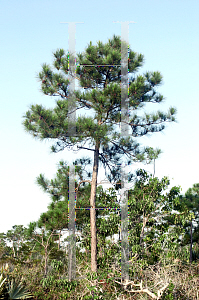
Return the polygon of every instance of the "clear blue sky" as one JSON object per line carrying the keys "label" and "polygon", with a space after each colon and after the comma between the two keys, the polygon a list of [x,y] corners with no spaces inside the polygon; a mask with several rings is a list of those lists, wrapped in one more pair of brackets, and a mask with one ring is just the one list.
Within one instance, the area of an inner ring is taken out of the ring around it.
{"label": "clear blue sky", "polygon": [[[83,51],[91,40],[94,44],[100,40],[105,42],[115,34],[121,36],[121,25],[113,21],[133,21],[137,23],[129,25],[129,40],[131,48],[135,51],[145,55],[145,66],[139,70],[141,74],[145,71],[160,71],[164,77],[163,84],[158,90],[165,96],[165,103],[158,106],[152,105],[148,107],[152,112],[158,109],[165,111],[171,106],[175,106],[178,110],[177,118],[178,123],[169,124],[163,133],[157,133],[150,137],[141,138],[138,140],[141,144],[161,148],[163,153],[156,163],[156,175],[160,178],[164,176],[169,176],[172,185],[180,185],[183,193],[195,183],[199,182],[198,170],[199,166],[198,157],[199,143],[198,138],[199,120],[198,116],[199,106],[199,86],[198,81],[199,59],[199,0],[134,0],[112,1],[108,0],[94,1],[39,0],[29,1],[0,0],[0,86],[1,90],[0,111],[1,128],[0,133],[1,146],[0,165],[1,202],[0,217],[0,232],[5,232],[14,225],[26,225],[31,221],[36,221],[42,212],[46,211],[50,200],[35,183],[35,179],[40,173],[44,173],[49,180],[54,177],[60,159],[69,160],[72,156],[66,150],[57,154],[50,154],[51,142],[41,142],[33,139],[22,127],[22,116],[28,109],[30,104],[42,104],[49,108],[54,106],[54,99],[43,95],[40,91],[40,85],[36,78],[36,74],[41,70],[41,64],[45,62],[51,64],[52,60],[52,52],[58,48],[68,49],[68,25],[59,22],[85,22],[76,26],[76,52]],[[146,167],[152,173],[153,165]]]}

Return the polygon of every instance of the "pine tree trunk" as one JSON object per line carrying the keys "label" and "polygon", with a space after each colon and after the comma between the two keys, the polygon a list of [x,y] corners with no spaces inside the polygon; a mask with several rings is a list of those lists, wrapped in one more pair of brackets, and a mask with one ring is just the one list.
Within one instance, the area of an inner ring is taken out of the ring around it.
{"label": "pine tree trunk", "polygon": [[90,215],[91,235],[91,271],[96,272],[97,272],[97,240],[96,221],[96,208],[95,203],[96,199],[97,179],[98,172],[99,158],[99,145],[96,145],[95,148],[94,157],[94,161],[92,177],[91,191],[90,200]]}

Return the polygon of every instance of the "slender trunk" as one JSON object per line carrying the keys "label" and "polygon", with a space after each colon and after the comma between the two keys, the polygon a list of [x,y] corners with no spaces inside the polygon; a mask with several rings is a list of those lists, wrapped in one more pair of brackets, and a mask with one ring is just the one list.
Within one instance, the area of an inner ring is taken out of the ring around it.
{"label": "slender trunk", "polygon": [[[141,246],[144,235],[144,230],[146,226],[147,220],[148,222],[149,215],[145,216],[143,214],[143,223],[140,236],[140,244]],[[145,245],[142,245],[142,249],[143,247]]]}
{"label": "slender trunk", "polygon": [[192,233],[192,219],[191,221],[191,225],[190,234],[190,239],[191,239],[190,243],[191,241],[190,246],[190,263],[192,263],[192,246],[193,242]]}
{"label": "slender trunk", "polygon": [[45,278],[47,275],[47,262],[48,256],[47,251],[47,247],[45,247],[45,268],[44,266]]}
{"label": "slender trunk", "polygon": [[96,198],[97,178],[98,173],[99,157],[99,144],[96,144],[95,148],[94,157],[94,161],[92,177],[91,189],[90,202],[90,215],[91,235],[91,271],[96,272],[97,272],[97,240],[96,221],[96,208],[95,204]]}
{"label": "slender trunk", "polygon": [[16,254],[17,252],[17,258],[19,255],[19,239],[17,239],[17,249]]}
{"label": "slender trunk", "polygon": [[69,278],[70,283],[72,279],[72,253],[73,255],[71,247],[69,247],[69,256],[70,266],[68,272]]}
{"label": "slender trunk", "polygon": [[12,249],[13,247],[14,257],[16,257],[14,245],[14,241],[13,244],[13,246]]}

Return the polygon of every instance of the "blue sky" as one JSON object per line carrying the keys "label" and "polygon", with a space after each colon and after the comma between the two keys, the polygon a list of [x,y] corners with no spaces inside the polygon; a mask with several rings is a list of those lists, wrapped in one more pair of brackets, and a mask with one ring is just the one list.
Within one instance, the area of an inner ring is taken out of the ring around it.
{"label": "blue sky", "polygon": [[[48,107],[54,107],[55,99],[44,95],[40,91],[40,85],[36,77],[43,63],[52,64],[52,52],[59,48],[68,49],[68,25],[60,22],[84,22],[76,25],[76,52],[83,51],[91,40],[94,44],[100,40],[104,43],[115,34],[121,36],[121,25],[113,21],[135,21],[129,25],[129,42],[132,50],[144,54],[146,62],[139,72],[152,71],[160,71],[163,76],[163,85],[157,90],[165,96],[165,102],[159,106],[152,104],[146,107],[146,111],[167,110],[171,105],[178,109],[177,123],[168,124],[166,129],[161,133],[156,133],[148,137],[139,138],[140,144],[161,148],[163,152],[156,163],[156,177],[170,176],[171,186],[180,184],[183,193],[195,183],[199,182],[198,171],[199,164],[198,160],[199,96],[198,74],[199,64],[198,56],[199,52],[199,2],[195,0],[152,0],[94,1],[88,0],[84,1],[42,0],[26,1],[0,0],[0,85],[1,89],[0,112],[1,129],[0,134],[1,145],[0,166],[1,201],[0,220],[0,232],[5,232],[14,225],[26,225],[31,221],[36,221],[42,212],[46,211],[50,200],[35,183],[36,178],[41,172],[49,179],[54,178],[59,160],[63,159],[69,161],[74,155],[66,150],[56,154],[50,154],[51,142],[41,142],[32,138],[29,134],[24,131],[22,124],[22,117],[28,109],[31,104],[42,104]],[[153,172],[153,166],[147,166],[148,171]]]}

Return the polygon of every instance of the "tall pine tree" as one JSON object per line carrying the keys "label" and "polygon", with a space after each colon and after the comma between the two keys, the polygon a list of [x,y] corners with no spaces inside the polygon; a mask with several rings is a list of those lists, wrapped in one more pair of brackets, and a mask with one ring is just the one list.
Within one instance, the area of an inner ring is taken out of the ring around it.
{"label": "tall pine tree", "polygon": [[[162,82],[162,75],[158,72],[147,72],[142,75],[136,75],[136,73],[143,64],[144,60],[144,56],[133,51],[129,47],[129,57],[128,61],[129,77],[129,118],[128,125],[130,129],[130,135],[125,137],[120,134],[121,115],[121,38],[115,35],[106,43],[98,42],[96,46],[91,43],[86,47],[85,52],[77,54],[77,63],[76,74],[72,73],[69,68],[68,59],[68,54],[62,49],[57,50],[54,54],[53,68],[46,64],[42,64],[42,70],[38,75],[41,85],[42,92],[46,95],[57,97],[55,109],[47,109],[41,105],[31,105],[29,110],[25,113],[23,123],[25,130],[41,140],[52,139],[54,143],[51,150],[56,153],[66,148],[78,150],[85,149],[91,152],[94,158],[91,184],[90,201],[91,243],[91,270],[97,273],[97,250],[96,217],[95,203],[98,171],[100,161],[105,169],[108,179],[113,182],[121,181],[120,164],[123,162],[130,163],[134,161],[141,161],[145,159],[146,149],[141,149],[136,140],[137,137],[141,137],[149,133],[161,131],[165,128],[164,123],[168,121],[175,121],[176,108],[170,108],[167,114],[159,111],[152,114],[146,114],[143,116],[136,115],[136,111],[143,107],[145,103],[161,103],[164,97],[155,90]],[[79,82],[81,88],[72,93],[76,100],[76,110],[80,113],[76,120],[76,135],[71,137],[69,125],[69,115],[71,112],[69,100],[70,91],[69,86],[71,76],[76,76]]]}

